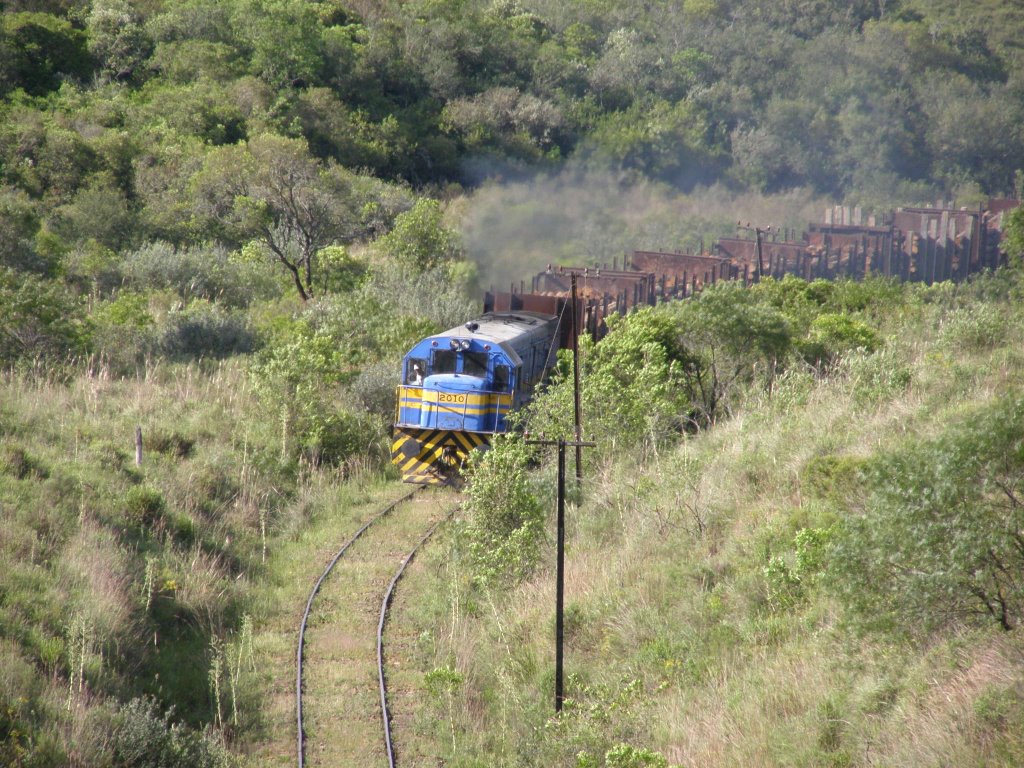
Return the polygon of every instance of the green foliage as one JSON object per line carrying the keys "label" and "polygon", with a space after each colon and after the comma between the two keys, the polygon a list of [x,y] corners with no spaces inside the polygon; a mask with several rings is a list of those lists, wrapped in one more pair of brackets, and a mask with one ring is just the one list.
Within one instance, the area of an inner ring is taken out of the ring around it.
{"label": "green foliage", "polygon": [[8,91],[19,87],[32,96],[39,96],[58,88],[62,77],[87,79],[91,73],[91,65],[86,47],[86,35],[66,20],[47,13],[19,12],[7,12],[0,19],[0,44],[6,60],[0,71],[0,97]]}
{"label": "green foliage", "polygon": [[701,109],[691,102],[681,101],[675,104],[658,100],[651,105],[639,102],[626,110],[608,115],[593,132],[583,150],[617,170],[648,178],[669,181],[685,188],[713,179],[720,161],[717,149],[708,143],[709,127]]}
{"label": "green foliage", "polygon": [[871,403],[899,396],[906,391],[912,382],[912,372],[905,359],[896,349],[885,347],[873,353],[854,352],[843,358],[839,369],[849,380],[854,397],[861,403]]}
{"label": "green foliage", "polygon": [[[599,443],[592,456],[612,455],[621,450],[635,447],[654,449],[681,433],[689,403],[680,382],[679,359],[682,353],[678,345],[677,328],[667,311],[643,308],[624,317],[609,317],[609,333],[595,346],[588,336],[580,339],[582,409],[586,416],[586,437]],[[563,351],[559,355],[559,371],[555,380],[536,396],[526,411],[525,419],[531,431],[551,436],[573,436],[573,383],[571,353]]]}
{"label": "green foliage", "polygon": [[972,349],[979,350],[990,349],[1002,341],[1010,330],[1006,316],[997,308],[991,305],[978,303],[966,308],[954,309],[943,318],[940,328],[940,340],[951,349]]}
{"label": "green foliage", "polygon": [[126,492],[124,502],[124,513],[129,524],[139,527],[152,527],[160,521],[166,510],[166,504],[160,492],[152,488],[144,486],[134,486]]}
{"label": "green foliage", "polygon": [[232,763],[223,748],[211,737],[191,730],[179,723],[171,723],[172,711],[161,714],[156,702],[149,698],[136,698],[121,707],[114,719],[114,725],[112,749],[114,768],[147,768],[152,765],[161,768],[224,768]]}
{"label": "green foliage", "polygon": [[0,268],[0,366],[9,366],[17,361],[43,358],[55,361],[85,352],[89,336],[88,326],[78,302],[60,286],[32,275],[16,273],[10,269]]}
{"label": "green foliage", "polygon": [[1013,266],[1018,269],[1024,266],[1024,207],[1017,207],[1005,216],[1002,242],[1004,250]]}
{"label": "green foliage", "polygon": [[624,743],[620,743],[611,748],[605,755],[605,765],[609,768],[668,768],[668,763],[665,757],[659,753],[646,748],[636,748]]}
{"label": "green foliage", "polygon": [[863,482],[862,472],[865,468],[865,460],[857,457],[824,454],[815,456],[809,461],[801,474],[801,480],[807,492],[822,499],[849,504],[855,501],[859,496],[858,492]]}
{"label": "green foliage", "polygon": [[1024,608],[1024,585],[1019,576],[1024,570],[1020,534],[1024,521],[1020,484],[1024,465],[1024,403],[1017,394],[1002,397],[946,429],[940,438],[911,442],[895,454],[883,454],[872,464],[869,482],[872,493],[865,512],[846,518],[839,528],[829,559],[834,586],[845,603],[868,620],[889,622],[912,632],[917,626],[934,627],[960,621],[990,620],[1007,630],[1019,624]]}
{"label": "green foliage", "polygon": [[791,609],[806,600],[810,589],[817,581],[826,564],[828,548],[832,538],[832,529],[801,528],[793,539],[794,555],[792,559],[781,556],[772,556],[764,569],[768,605],[774,612],[782,612]]}
{"label": "green foliage", "polygon": [[142,329],[153,325],[154,319],[148,310],[148,300],[144,295],[128,291],[121,291],[115,299],[104,306],[94,315],[99,323],[107,323],[113,326],[124,328]]}
{"label": "green foliage", "polygon": [[334,165],[323,166],[310,155],[304,141],[270,134],[264,134],[239,145],[216,148],[206,156],[203,167],[190,181],[194,201],[210,230],[239,244],[253,241],[266,250],[269,258],[283,266],[303,301],[312,297],[316,288],[317,254],[323,247],[353,238],[359,227],[358,211],[364,203],[356,176]]}
{"label": "green foliage", "polygon": [[207,357],[221,358],[236,354],[253,351],[257,346],[257,339],[249,324],[248,317],[240,312],[231,312],[214,303],[196,300],[181,310],[170,314],[156,341],[156,353],[175,359]]}
{"label": "green foliage", "polygon": [[378,240],[377,245],[382,251],[402,265],[417,272],[422,272],[452,262],[460,256],[461,250],[456,233],[444,225],[442,212],[438,203],[428,199],[419,199],[411,210],[398,216],[395,220],[393,230]]}
{"label": "green foliage", "polygon": [[106,77],[123,81],[139,75],[136,71],[149,56],[152,43],[145,31],[142,17],[134,7],[125,0],[99,0],[93,3],[86,21],[89,37],[89,50],[98,62],[101,71]]}
{"label": "green foliage", "polygon": [[49,475],[44,466],[21,446],[8,443],[0,447],[0,474],[5,474],[19,480],[30,478],[44,479]]}
{"label": "green foliage", "polygon": [[835,365],[838,360],[851,351],[862,350],[869,353],[874,351],[882,344],[877,332],[865,323],[845,314],[821,313],[811,323],[807,339],[802,341],[799,346],[802,354],[807,361],[813,364],[828,367]]}
{"label": "green foliage", "polygon": [[692,421],[698,426],[708,426],[730,411],[732,398],[741,385],[759,380],[770,382],[790,348],[791,340],[789,325],[782,313],[736,283],[721,283],[705,290],[694,300],[679,303],[671,309],[679,328],[679,342],[685,353],[682,368],[683,387],[693,407]]}
{"label": "green foliage", "polygon": [[37,252],[34,241],[40,226],[37,208],[26,193],[14,188],[0,188],[0,267],[39,272],[47,272],[52,265]]}
{"label": "green foliage", "polygon": [[539,499],[532,489],[527,470],[533,451],[517,436],[510,434],[506,436],[496,436],[490,449],[479,457],[474,457],[467,471],[467,519],[463,529],[470,562],[476,579],[485,586],[514,583],[528,576],[536,565],[545,536],[543,526],[545,515]]}
{"label": "green foliage", "polygon": [[[602,765],[599,755],[605,756],[605,766],[664,765],[662,756],[650,750],[628,746],[628,742],[641,738],[643,718],[649,714],[650,698],[640,679],[627,679],[616,682],[587,685],[571,674],[567,687],[568,697],[560,715],[545,724],[545,739],[538,756],[544,764],[569,764],[579,766]],[[645,760],[654,762],[635,762]]]}
{"label": "green foliage", "polygon": [[128,253],[121,266],[126,283],[138,290],[173,290],[185,303],[197,298],[217,302],[230,307],[245,307],[257,300],[278,297],[282,291],[281,283],[271,271],[271,267],[261,261],[254,263],[217,245],[186,247],[178,248],[168,243],[154,241]]}

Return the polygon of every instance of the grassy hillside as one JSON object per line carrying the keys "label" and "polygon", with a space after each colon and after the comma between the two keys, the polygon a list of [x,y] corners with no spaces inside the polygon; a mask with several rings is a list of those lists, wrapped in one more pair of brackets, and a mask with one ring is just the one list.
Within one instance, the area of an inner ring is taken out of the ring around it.
{"label": "grassy hillside", "polygon": [[[402,716],[416,750],[455,765],[631,766],[663,764],[852,765],[1018,764],[1024,756],[1019,532],[1022,422],[1019,275],[1009,270],[962,287],[768,281],[747,292],[724,284],[689,303],[631,315],[598,345],[584,344],[586,434],[600,444],[587,452],[586,491],[570,509],[567,622],[568,707],[552,719],[552,468],[548,458],[533,463],[516,440],[492,452],[473,478],[468,511],[443,544],[431,546],[413,579],[422,597],[403,599],[409,650],[419,657],[416,705]],[[376,485],[376,460],[360,452],[337,458],[352,425],[281,407],[283,391],[267,384],[274,357],[150,365],[126,379],[99,365],[48,376],[32,370],[8,373],[2,382],[0,500],[3,505],[0,687],[4,760],[17,765],[143,765],[157,753],[170,765],[263,764],[289,755],[290,619],[321,564],[302,553],[339,538],[355,510],[390,491]],[[534,426],[556,435],[571,411],[563,377],[531,409]],[[316,399],[363,391],[351,380],[316,394]],[[714,371],[720,391],[703,400],[699,383]],[[134,465],[134,426],[143,428],[143,463]],[[319,443],[303,442],[299,423],[321,428]]]}
{"label": "grassy hillside", "polygon": [[[424,655],[425,680],[446,670],[454,704],[435,696],[433,736],[449,764],[461,766],[634,766],[657,765],[1018,765],[1024,758],[1024,650],[1019,631],[1022,603],[1020,528],[1022,348],[1018,281],[1004,276],[966,287],[878,291],[853,314],[880,334],[875,351],[852,350],[816,370],[790,362],[767,383],[763,378],[734,393],[729,416],[679,441],[630,441],[630,433],[592,421],[588,435],[603,445],[588,466],[585,495],[569,514],[566,601],[568,706],[553,718],[553,579],[550,520],[537,569],[526,579],[497,578],[469,545],[480,522],[470,516],[442,559],[449,588],[437,591],[435,612],[423,626],[436,651]],[[553,479],[550,467],[525,484],[549,504]],[[1008,607],[1008,625],[989,608],[996,593]]]}

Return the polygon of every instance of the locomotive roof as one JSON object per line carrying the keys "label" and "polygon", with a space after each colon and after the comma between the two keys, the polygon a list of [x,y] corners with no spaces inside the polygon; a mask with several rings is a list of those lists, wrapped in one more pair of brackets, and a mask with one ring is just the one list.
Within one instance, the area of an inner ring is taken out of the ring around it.
{"label": "locomotive roof", "polygon": [[[557,318],[558,316],[532,312],[518,311],[520,312],[496,312],[488,313],[463,325],[457,326],[436,336],[441,337],[478,338],[501,343],[508,342],[532,331],[543,329],[546,323]],[[471,329],[475,323],[476,327]]]}

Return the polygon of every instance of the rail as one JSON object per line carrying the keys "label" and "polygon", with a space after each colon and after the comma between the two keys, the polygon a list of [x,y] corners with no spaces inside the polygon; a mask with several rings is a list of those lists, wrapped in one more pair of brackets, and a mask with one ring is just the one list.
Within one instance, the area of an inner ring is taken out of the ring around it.
{"label": "rail", "polygon": [[391,581],[382,601],[377,633],[377,654],[379,687],[382,719],[389,768],[396,768],[396,761],[390,721],[390,712],[387,699],[387,688],[384,667],[383,636],[388,611],[395,587],[421,546],[429,540],[440,525],[450,519],[458,507],[455,507],[447,513],[445,517],[433,525],[411,551],[407,555]]}
{"label": "rail", "polygon": [[303,662],[305,635],[313,602],[322,585],[337,563],[354,542],[361,537],[363,533],[375,523],[397,507],[410,499],[424,488],[418,487],[388,505],[378,513],[372,517],[347,540],[334,556],[314,585],[308,598],[300,624],[297,653],[296,702],[298,767],[305,768],[305,735],[303,717]]}

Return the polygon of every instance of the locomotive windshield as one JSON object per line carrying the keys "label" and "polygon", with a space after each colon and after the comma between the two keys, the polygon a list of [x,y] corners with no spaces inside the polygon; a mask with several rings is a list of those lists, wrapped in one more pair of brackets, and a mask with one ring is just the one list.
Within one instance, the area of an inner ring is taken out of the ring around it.
{"label": "locomotive windshield", "polygon": [[467,375],[481,377],[486,376],[488,361],[488,356],[486,353],[466,352],[463,355],[463,373]]}
{"label": "locomotive windshield", "polygon": [[432,368],[431,374],[456,373],[456,368],[457,355],[454,351],[448,350],[437,349],[433,351]]}

